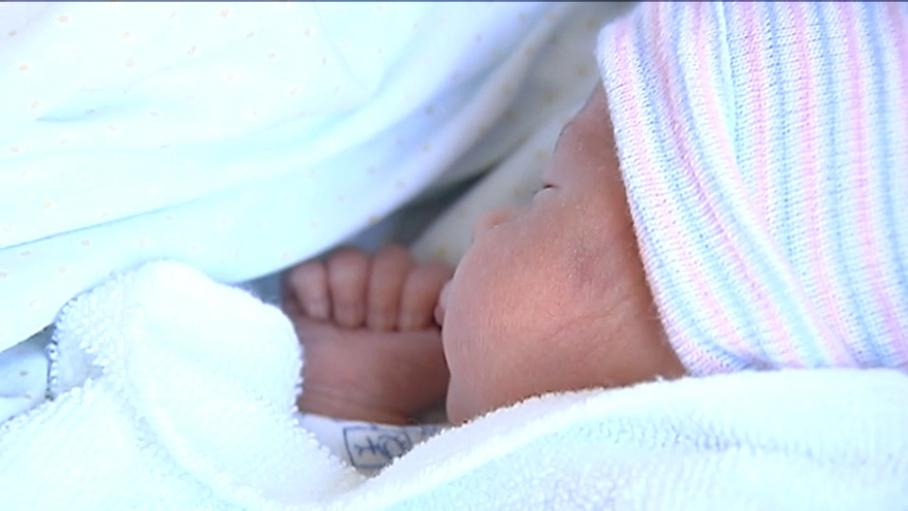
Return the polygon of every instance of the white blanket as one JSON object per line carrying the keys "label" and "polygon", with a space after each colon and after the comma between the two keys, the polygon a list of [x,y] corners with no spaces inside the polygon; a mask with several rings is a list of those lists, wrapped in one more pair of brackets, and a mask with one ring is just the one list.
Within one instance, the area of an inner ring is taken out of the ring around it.
{"label": "white blanket", "polygon": [[290,324],[281,313],[243,291],[222,285],[181,264],[158,262],[113,278],[67,305],[57,324],[53,390],[57,398],[0,426],[0,496],[3,510],[102,509],[765,509],[906,509],[908,500],[908,376],[887,370],[825,370],[741,374],[645,384],[633,388],[557,394],[530,400],[444,432],[413,449],[374,478],[366,479],[324,449],[293,420],[293,401],[299,386],[300,352]]}
{"label": "white blanket", "polygon": [[[0,2],[0,251],[0,352],[45,328],[69,298],[100,283],[108,274],[159,259],[180,260],[224,282],[238,282],[257,278],[318,254],[382,219],[412,198],[488,170],[552,118],[560,120],[588,95],[598,77],[594,51],[598,29],[621,8],[610,3],[514,2],[354,2],[192,3]],[[529,151],[546,155],[551,145],[543,141]],[[528,167],[539,175],[542,161]]]}

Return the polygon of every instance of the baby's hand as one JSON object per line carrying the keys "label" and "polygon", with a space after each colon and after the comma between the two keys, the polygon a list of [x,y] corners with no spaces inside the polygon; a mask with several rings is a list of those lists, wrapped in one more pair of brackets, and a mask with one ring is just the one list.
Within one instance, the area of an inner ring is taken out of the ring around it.
{"label": "baby's hand", "polygon": [[297,402],[301,411],[340,418],[394,424],[411,423],[417,415],[442,404],[446,394],[449,376],[442,348],[440,331],[433,318],[441,289],[453,273],[451,268],[440,262],[417,264],[404,248],[395,245],[382,248],[374,258],[357,249],[345,248],[332,253],[325,261],[311,260],[290,269],[283,275],[283,309],[292,321],[304,348],[303,391]]}

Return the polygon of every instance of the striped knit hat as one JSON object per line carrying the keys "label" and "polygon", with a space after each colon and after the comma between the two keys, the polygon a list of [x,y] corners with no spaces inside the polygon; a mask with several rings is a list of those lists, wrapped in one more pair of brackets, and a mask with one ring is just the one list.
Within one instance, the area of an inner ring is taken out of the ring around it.
{"label": "striped knit hat", "polygon": [[647,275],[669,339],[688,371],[697,375],[752,369],[816,367],[908,367],[908,5],[901,3],[696,3],[645,3],[601,31],[597,56],[610,106],[618,153]]}

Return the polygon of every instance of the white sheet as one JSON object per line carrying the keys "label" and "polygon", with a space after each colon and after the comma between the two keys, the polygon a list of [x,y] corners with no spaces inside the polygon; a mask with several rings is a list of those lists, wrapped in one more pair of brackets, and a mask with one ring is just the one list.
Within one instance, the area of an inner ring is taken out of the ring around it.
{"label": "white sheet", "polygon": [[389,3],[164,4],[38,3],[0,5],[0,195],[0,351],[49,325],[64,302],[114,272],[159,258],[179,259],[226,283],[253,279],[318,253],[372,223],[424,190],[474,175],[506,155],[548,119],[560,115],[587,95],[597,77],[593,52],[597,30],[618,9],[610,4],[484,3]]}

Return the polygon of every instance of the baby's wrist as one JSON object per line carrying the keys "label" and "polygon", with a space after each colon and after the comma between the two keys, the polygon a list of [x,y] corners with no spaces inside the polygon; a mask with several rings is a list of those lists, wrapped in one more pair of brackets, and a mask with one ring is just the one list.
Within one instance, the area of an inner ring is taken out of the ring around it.
{"label": "baby's wrist", "polygon": [[385,424],[404,425],[412,423],[408,417],[400,411],[387,408],[370,403],[366,403],[349,397],[350,393],[345,393],[337,389],[326,388],[316,385],[306,385],[302,393],[297,399],[297,406],[300,412],[341,419]]}

